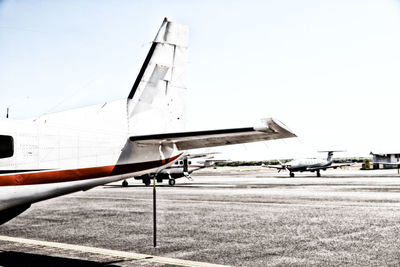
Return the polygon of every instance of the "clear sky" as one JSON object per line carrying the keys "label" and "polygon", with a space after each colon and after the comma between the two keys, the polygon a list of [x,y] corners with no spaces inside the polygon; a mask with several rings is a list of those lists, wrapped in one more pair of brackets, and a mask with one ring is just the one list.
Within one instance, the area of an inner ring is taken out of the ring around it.
{"label": "clear sky", "polygon": [[347,150],[342,156],[367,156],[371,150],[400,151],[399,139],[400,127],[397,120],[400,84],[400,1],[378,0],[343,1],[284,0],[276,1],[113,1],[91,0],[52,1],[48,0],[14,1],[0,1],[0,116],[5,116],[7,105],[13,118],[21,118],[123,98],[127,96],[153,39],[164,17],[176,22],[188,25],[190,30],[188,107],[189,127],[195,129],[247,126],[255,124],[259,118],[272,117],[279,119],[298,135],[299,139],[236,146],[222,149],[230,159],[263,159],[314,156],[316,150],[339,149]]}

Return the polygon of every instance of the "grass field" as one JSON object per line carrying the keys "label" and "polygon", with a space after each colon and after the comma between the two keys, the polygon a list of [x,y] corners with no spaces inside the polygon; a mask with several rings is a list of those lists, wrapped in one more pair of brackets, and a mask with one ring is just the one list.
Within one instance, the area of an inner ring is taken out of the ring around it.
{"label": "grass field", "polygon": [[129,251],[238,266],[280,266],[284,265],[307,266],[335,265],[364,266],[400,265],[400,178],[298,178],[292,179],[267,177],[258,179],[250,174],[239,177],[197,177],[194,182],[184,182],[176,187],[158,187],[158,248],[152,248],[152,214],[151,189],[136,185],[128,188],[116,187],[103,187],[36,204],[28,212],[0,227],[0,234]]}

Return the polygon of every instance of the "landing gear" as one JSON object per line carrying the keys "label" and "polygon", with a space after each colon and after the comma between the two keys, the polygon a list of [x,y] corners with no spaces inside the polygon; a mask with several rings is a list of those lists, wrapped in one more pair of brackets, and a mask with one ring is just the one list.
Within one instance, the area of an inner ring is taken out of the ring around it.
{"label": "landing gear", "polygon": [[143,178],[142,180],[145,185],[148,186],[150,185],[150,178]]}
{"label": "landing gear", "polygon": [[171,178],[173,179],[169,179],[169,184],[170,186],[174,186],[176,182],[175,179]]}
{"label": "landing gear", "polygon": [[320,171],[318,170],[315,172],[317,173],[317,177],[321,177]]}
{"label": "landing gear", "polygon": [[127,187],[128,185],[128,183],[125,179],[122,183],[123,188],[124,187]]}
{"label": "landing gear", "polygon": [[295,177],[295,174],[292,172],[290,172],[290,177]]}

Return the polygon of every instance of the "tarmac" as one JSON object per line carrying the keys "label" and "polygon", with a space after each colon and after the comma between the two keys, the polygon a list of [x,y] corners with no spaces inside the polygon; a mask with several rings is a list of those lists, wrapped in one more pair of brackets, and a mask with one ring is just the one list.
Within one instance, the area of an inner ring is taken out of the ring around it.
{"label": "tarmac", "polygon": [[[323,219],[335,218],[356,212],[366,212],[365,218],[376,215],[376,220],[388,215],[395,221],[400,218],[400,179],[397,170],[384,170],[362,171],[355,168],[322,172],[322,177],[318,178],[312,173],[296,173],[296,178],[289,178],[287,173],[274,171],[260,167],[205,169],[193,175],[193,181],[178,179],[174,188],[165,183],[157,185],[157,248],[153,247],[152,187],[146,187],[139,181],[129,180],[129,187],[123,187],[118,183],[98,187],[85,192],[80,192],[34,204],[29,210],[0,227],[0,266],[248,266],[309,265],[344,264],[343,259],[330,259],[326,261],[315,256],[311,258],[305,254],[289,259],[296,249],[290,250],[295,245],[294,236],[285,234],[296,223],[325,211],[338,212]],[[390,258],[395,265],[400,263],[399,255],[391,254],[382,260]],[[351,263],[369,264],[360,258]],[[291,224],[283,225],[282,221],[292,220]],[[309,236],[319,229],[314,227]]]}

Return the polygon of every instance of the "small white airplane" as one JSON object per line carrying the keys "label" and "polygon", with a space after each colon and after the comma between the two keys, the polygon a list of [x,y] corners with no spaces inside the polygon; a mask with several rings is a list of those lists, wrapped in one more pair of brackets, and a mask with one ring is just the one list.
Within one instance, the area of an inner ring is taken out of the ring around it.
{"label": "small white airplane", "polygon": [[[174,186],[176,182],[175,179],[185,177],[190,180],[192,180],[191,175],[193,172],[204,168],[213,166],[217,162],[222,160],[214,160],[213,158],[215,153],[200,153],[198,154],[187,154],[183,155],[170,166],[165,168],[158,173],[151,173],[140,176],[133,177],[137,180],[141,180],[147,187],[150,183],[152,178],[155,176],[158,183],[162,183],[164,180],[168,180],[169,186]],[[124,180],[121,185],[125,187],[129,185],[128,181]]]}
{"label": "small white airplane", "polygon": [[0,225],[15,217],[30,207],[32,203],[83,190],[87,190],[100,185],[150,173],[157,173],[170,166],[189,149],[293,137],[297,136],[280,123],[272,119],[265,120],[263,126],[258,128],[253,127],[199,131],[184,131],[185,113],[186,73],[188,42],[188,31],[187,26],[177,24],[164,19],[147,55],[127,99],[113,102],[46,115],[35,119],[15,120],[8,118],[0,119]]}
{"label": "small white airplane", "polygon": [[353,163],[348,163],[332,164],[332,157],[334,152],[341,152],[339,151],[318,151],[321,152],[327,152],[328,154],[326,159],[311,158],[299,159],[295,159],[285,163],[281,163],[280,165],[261,165],[264,167],[274,168],[278,169],[278,172],[282,170],[288,170],[290,174],[290,177],[295,177],[294,172],[303,172],[305,171],[316,172],[318,178],[321,176],[319,171],[324,170],[330,168],[334,168],[334,169],[342,167],[347,166],[353,165]]}

